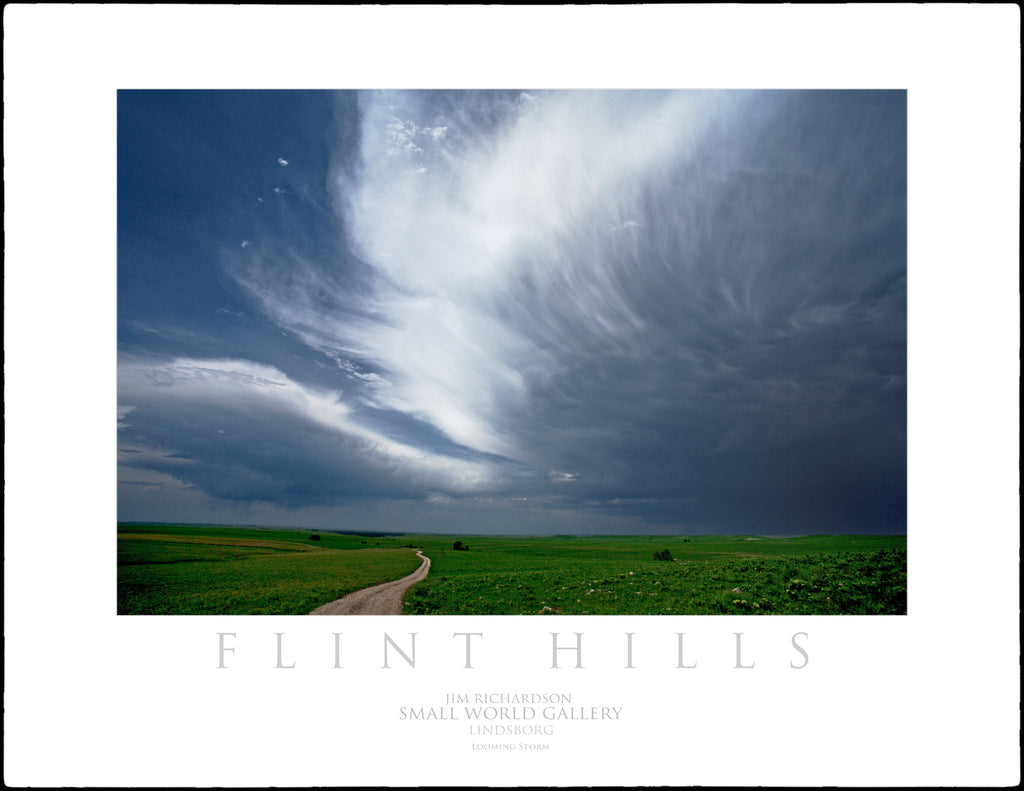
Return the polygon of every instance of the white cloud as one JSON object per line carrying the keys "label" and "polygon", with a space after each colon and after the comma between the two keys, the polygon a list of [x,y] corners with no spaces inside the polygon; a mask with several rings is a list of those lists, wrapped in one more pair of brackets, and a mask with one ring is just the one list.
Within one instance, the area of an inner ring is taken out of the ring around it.
{"label": "white cloud", "polygon": [[130,424],[124,421],[128,414],[129,414],[137,408],[129,405],[119,405],[117,409],[117,416],[118,420],[117,425],[118,429],[126,428],[130,426]]}
{"label": "white cloud", "polygon": [[126,361],[119,368],[119,395],[143,406],[174,403],[176,413],[185,414],[224,410],[226,415],[251,413],[257,425],[291,419],[309,422],[332,434],[355,443],[359,462],[417,485],[443,491],[462,493],[488,489],[499,484],[500,476],[493,464],[440,455],[430,450],[396,441],[375,430],[359,424],[341,392],[313,389],[296,382],[274,367],[236,359],[199,359],[179,358],[168,362]]}
{"label": "white cloud", "polygon": [[387,153],[391,155],[421,153],[422,149],[413,143],[412,139],[417,131],[416,125],[410,121],[402,121],[397,118],[391,118],[385,128],[384,137],[387,144]]}
{"label": "white cloud", "polygon": [[352,361],[341,358],[335,358],[335,361],[340,368],[345,371],[349,378],[370,384],[376,387],[386,387],[389,383],[377,373],[361,371]]}
{"label": "white cloud", "polygon": [[[353,297],[317,262],[300,260],[292,253],[239,269],[239,277],[277,322],[325,354],[371,359],[390,385],[376,392],[374,403],[427,421],[459,444],[549,468],[519,436],[514,425],[527,411],[531,382],[555,377],[578,341],[567,332],[585,326],[587,334],[621,346],[644,327],[644,320],[617,285],[618,272],[606,253],[608,228],[639,228],[646,218],[636,184],[658,177],[664,165],[686,157],[705,128],[711,100],[699,93],[577,91],[504,99],[505,106],[451,110],[431,105],[431,93],[361,95],[361,164],[358,177],[334,174],[346,232],[357,254],[376,274],[377,291],[351,315],[372,313],[378,320],[351,320],[346,310],[325,311],[315,295],[329,292],[332,305],[349,305]],[[503,114],[506,121],[496,129],[492,119]],[[619,244],[636,244],[625,234]],[[430,140],[422,149],[413,140]],[[288,281],[276,274],[286,268]]]}
{"label": "white cloud", "polygon": [[[567,313],[589,316],[603,332],[627,334],[643,324],[609,284],[599,240],[590,231],[595,218],[607,217],[605,227],[638,228],[639,220],[619,220],[640,209],[631,188],[668,160],[684,156],[702,130],[706,112],[699,94],[657,93],[638,98],[633,94],[566,92],[522,101],[502,129],[475,127],[468,112],[444,125],[420,128],[410,119],[425,113],[420,95],[371,95],[363,106],[363,172],[359,182],[340,185],[347,199],[347,223],[364,259],[398,287],[375,302],[386,318],[382,325],[356,328],[349,336],[387,371],[394,386],[388,397],[390,405],[428,420],[456,440],[474,448],[524,459],[530,454],[503,425],[503,412],[524,405],[524,371],[545,365],[546,349],[568,341],[552,336],[542,345],[493,309],[524,276],[547,298],[557,295]],[[420,153],[423,168],[417,179],[379,154],[402,151],[418,130],[449,146]]]}
{"label": "white cloud", "polygon": [[283,167],[287,166],[289,163],[288,161],[280,157],[277,160],[278,164]]}

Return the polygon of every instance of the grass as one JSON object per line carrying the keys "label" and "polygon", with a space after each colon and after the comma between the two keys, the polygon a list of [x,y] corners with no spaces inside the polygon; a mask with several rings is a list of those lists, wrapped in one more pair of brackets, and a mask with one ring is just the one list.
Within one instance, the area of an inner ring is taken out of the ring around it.
{"label": "grass", "polygon": [[371,545],[367,537],[320,534],[320,541],[309,540],[310,532],[223,528],[175,528],[131,526],[118,533],[118,614],[303,614],[358,589],[405,576],[415,570],[421,562],[410,549],[390,543],[386,546]]}
{"label": "grass", "polygon": [[[466,538],[471,552],[455,552],[439,541],[423,537],[424,553],[432,558],[431,574],[406,594],[406,614],[644,614],[906,614],[906,537],[821,536],[796,538],[719,537],[637,537],[521,539]],[[668,550],[673,560],[655,560],[654,555]]]}
{"label": "grass", "polygon": [[302,614],[354,590],[409,574],[420,564],[410,547],[421,548],[432,562],[430,575],[406,593],[405,614],[489,614],[512,615],[557,614],[906,614],[907,602],[906,536],[821,536],[766,538],[753,536],[635,537],[458,537],[470,551],[455,550],[453,536],[421,535],[383,536],[318,533],[320,540],[311,540],[309,531],[121,525],[118,543],[118,613],[245,614]]}

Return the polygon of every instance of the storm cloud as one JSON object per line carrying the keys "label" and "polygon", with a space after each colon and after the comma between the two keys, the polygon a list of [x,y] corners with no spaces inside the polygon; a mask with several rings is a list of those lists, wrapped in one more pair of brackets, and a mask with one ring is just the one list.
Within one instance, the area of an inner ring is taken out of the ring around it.
{"label": "storm cloud", "polygon": [[[235,94],[121,92],[119,159],[119,438],[122,490],[144,470],[201,493],[209,504],[263,503],[282,519],[331,525],[334,507],[348,529],[380,526],[352,523],[353,504],[381,504],[408,517],[408,529],[514,532],[904,532],[906,525],[906,94],[901,91],[526,91],[433,91],[274,95],[247,92],[244,108]],[[172,114],[212,161],[234,146],[232,167],[161,176],[161,151],[173,145],[141,118],[141,109]],[[135,486],[118,518],[202,521],[191,498],[172,514],[163,495],[149,509]],[[188,284],[146,314],[140,309],[168,277],[153,260],[166,260]],[[210,196],[208,213],[188,211],[187,190]],[[162,241],[153,228],[180,228],[191,240]]]}

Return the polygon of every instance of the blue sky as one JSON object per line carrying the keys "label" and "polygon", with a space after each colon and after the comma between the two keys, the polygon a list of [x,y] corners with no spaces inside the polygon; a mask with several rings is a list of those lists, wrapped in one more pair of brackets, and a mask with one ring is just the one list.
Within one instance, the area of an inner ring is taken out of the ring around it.
{"label": "blue sky", "polygon": [[361,530],[522,533],[768,533],[903,532],[906,528],[906,133],[904,91],[515,91],[456,92],[119,91],[118,98],[118,519],[266,524]]}

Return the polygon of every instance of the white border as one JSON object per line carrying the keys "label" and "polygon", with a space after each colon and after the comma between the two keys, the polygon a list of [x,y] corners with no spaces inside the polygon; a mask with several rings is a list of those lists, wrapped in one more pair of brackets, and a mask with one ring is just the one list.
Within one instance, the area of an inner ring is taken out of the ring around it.
{"label": "white border", "polygon": [[[5,287],[5,783],[19,785],[1007,785],[1019,783],[1018,280],[1020,14],[1016,6],[281,7],[15,5],[4,9]],[[436,87],[896,88],[909,90],[910,615],[904,618],[398,618],[336,622],[294,618],[115,618],[114,610],[116,189],[116,88],[305,88]],[[566,727],[546,754],[476,754],[448,723],[429,726],[396,721],[401,705],[436,705],[445,691],[569,691],[582,705],[624,706],[623,723]],[[587,669],[550,670],[550,632],[586,633]],[[379,668],[383,629],[399,639],[418,631],[418,667]],[[475,670],[463,670],[455,631],[484,631]],[[675,632],[686,632],[700,667],[675,669]],[[232,667],[216,670],[218,631],[237,633]],[[734,670],[733,632],[742,631],[756,669]],[[793,632],[808,632],[809,666],[794,671]],[[274,632],[280,631],[295,670],[274,669]],[[330,631],[345,631],[345,669],[334,671]],[[623,632],[636,632],[635,670],[624,670]]]}

